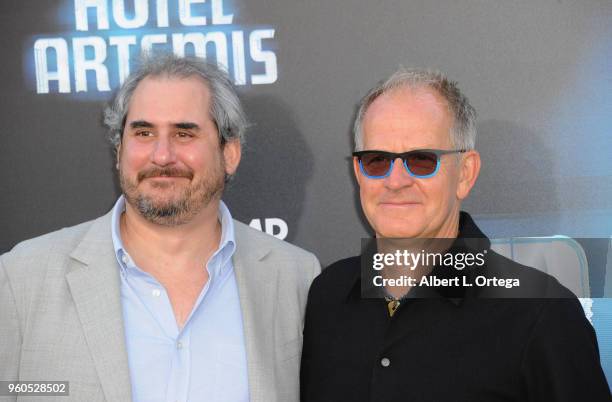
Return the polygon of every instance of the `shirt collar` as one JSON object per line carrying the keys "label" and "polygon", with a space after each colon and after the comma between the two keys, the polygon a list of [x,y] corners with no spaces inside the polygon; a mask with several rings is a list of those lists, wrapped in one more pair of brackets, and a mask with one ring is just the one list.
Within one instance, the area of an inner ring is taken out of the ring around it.
{"label": "shirt collar", "polygon": [[[211,274],[218,274],[232,265],[227,263],[231,260],[236,248],[235,236],[233,219],[229,210],[224,202],[220,201],[218,214],[218,218],[221,224],[221,235],[219,247],[213,254],[209,261],[209,266],[212,271]],[[120,219],[125,209],[126,202],[125,198],[122,194],[113,206],[111,218],[111,234],[116,257],[122,272],[126,271],[128,267],[134,265],[125,249],[121,238],[120,227]],[[216,264],[217,260],[219,260],[219,264]]]}

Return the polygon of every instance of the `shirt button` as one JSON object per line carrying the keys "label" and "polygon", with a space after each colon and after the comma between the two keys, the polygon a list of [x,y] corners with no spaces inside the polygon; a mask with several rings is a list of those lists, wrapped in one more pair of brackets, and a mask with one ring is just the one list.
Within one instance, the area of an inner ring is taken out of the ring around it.
{"label": "shirt button", "polygon": [[127,255],[123,254],[121,258],[124,264],[128,264],[128,259]]}
{"label": "shirt button", "polygon": [[178,350],[182,349],[183,345],[182,342],[178,341],[176,347],[177,345],[177,349],[180,349]]}
{"label": "shirt button", "polygon": [[152,290],[152,295],[155,297],[159,297],[161,295],[161,291],[159,289],[156,289]]}
{"label": "shirt button", "polygon": [[389,359],[385,357],[386,358],[382,358],[380,362],[382,367],[389,367],[390,365],[390,359]]}

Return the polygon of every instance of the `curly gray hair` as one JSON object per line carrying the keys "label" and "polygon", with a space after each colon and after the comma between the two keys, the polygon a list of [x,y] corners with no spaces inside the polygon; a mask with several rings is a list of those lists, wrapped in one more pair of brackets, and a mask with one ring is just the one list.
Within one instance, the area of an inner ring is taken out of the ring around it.
{"label": "curly gray hair", "polygon": [[236,139],[244,144],[247,125],[246,117],[233,85],[227,74],[215,65],[196,57],[179,57],[171,53],[147,53],[142,55],[138,69],[130,74],[115,95],[113,99],[104,110],[104,124],[109,128],[109,139],[115,148],[120,145],[131,98],[138,84],[145,78],[149,76],[162,76],[184,78],[194,76],[201,77],[207,84],[211,94],[211,104],[209,112],[218,129],[221,143]]}

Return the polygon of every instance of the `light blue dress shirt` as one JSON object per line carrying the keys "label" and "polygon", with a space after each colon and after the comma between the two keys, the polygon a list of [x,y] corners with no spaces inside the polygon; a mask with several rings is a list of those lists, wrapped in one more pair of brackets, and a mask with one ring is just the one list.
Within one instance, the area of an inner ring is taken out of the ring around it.
{"label": "light blue dress shirt", "polygon": [[121,276],[121,297],[132,392],[134,402],[170,402],[203,401],[210,402],[249,401],[246,356],[242,317],[232,260],[232,256],[236,248],[232,217],[224,202],[220,203],[219,218],[222,229],[221,240],[218,248],[203,269],[208,271],[209,279],[199,296],[183,328],[178,327],[166,290],[156,279],[136,266],[124,248],[121,238],[119,222],[125,207],[125,200],[122,195],[117,201],[112,211],[112,238]]}

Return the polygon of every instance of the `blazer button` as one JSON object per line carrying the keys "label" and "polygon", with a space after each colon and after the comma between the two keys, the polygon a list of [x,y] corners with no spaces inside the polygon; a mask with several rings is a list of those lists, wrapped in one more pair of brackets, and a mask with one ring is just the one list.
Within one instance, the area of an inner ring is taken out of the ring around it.
{"label": "blazer button", "polygon": [[382,358],[380,362],[382,367],[389,367],[390,365],[390,359],[389,359],[385,357],[386,358]]}

